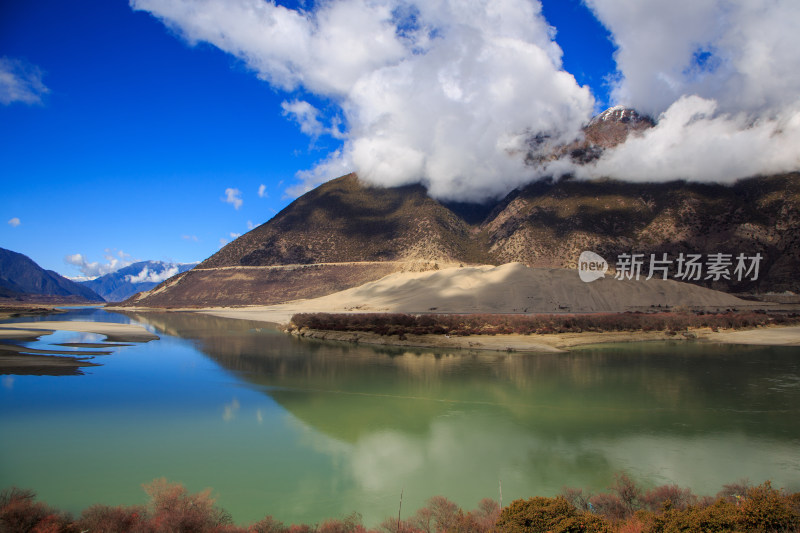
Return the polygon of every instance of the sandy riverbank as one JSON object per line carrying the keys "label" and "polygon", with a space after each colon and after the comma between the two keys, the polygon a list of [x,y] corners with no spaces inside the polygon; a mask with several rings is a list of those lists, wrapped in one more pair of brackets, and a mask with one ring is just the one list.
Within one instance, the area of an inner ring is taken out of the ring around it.
{"label": "sandy riverbank", "polygon": [[42,322],[24,322],[0,324],[0,338],[11,339],[18,339],[49,334],[58,330],[92,333],[105,335],[110,342],[146,342],[160,338],[140,325],[101,322],[79,321],[44,321]]}
{"label": "sandy riverbank", "polygon": [[32,341],[59,330],[100,334],[105,336],[110,343],[77,343],[84,345],[77,347],[105,348],[121,345],[113,343],[146,342],[160,338],[139,325],[81,321],[44,321],[36,322],[0,323],[0,350],[0,374],[49,375],[80,375],[83,367],[98,366],[87,360],[98,355],[107,355],[112,352],[105,350],[78,350],[40,349],[14,344],[14,341]]}
{"label": "sandy riverbank", "polygon": [[[800,326],[776,326],[742,330],[722,330],[715,332],[708,328],[693,329],[686,335],[680,333],[673,335],[663,332],[593,332],[533,335],[474,335],[461,337],[438,335],[406,335],[406,340],[400,340],[398,336],[384,336],[366,332],[304,331],[303,337],[353,342],[365,344],[427,347],[525,351],[563,351],[574,347],[595,344],[633,342],[664,341],[668,340],[763,345],[800,346]],[[281,306],[265,306],[261,307],[205,309],[193,311],[220,317],[271,323],[279,325],[288,323],[293,314],[312,311],[304,305],[291,306],[286,304]]]}
{"label": "sandy riverbank", "polygon": [[[725,293],[671,280],[616,280],[611,277],[584,284],[574,270],[529,268],[519,262],[496,266],[491,265],[447,268],[435,271],[393,273],[373,282],[318,298],[293,301],[278,305],[196,309],[190,310],[220,317],[285,324],[297,313],[445,313],[458,314],[481,313],[493,314],[572,313],[615,313],[629,311],[653,312],[675,309],[712,311],[766,309],[776,309],[775,304],[746,301]],[[455,337],[439,335],[408,336],[404,339],[365,333],[346,333],[325,331],[305,332],[309,337],[353,341],[370,344],[384,344],[500,350],[560,350],[587,344],[696,338],[703,341],[742,343],[800,345],[800,330],[788,329],[779,334],[771,328],[761,328],[746,335],[698,330],[688,335],[669,335],[664,332],[620,332],[532,335],[510,335]]]}
{"label": "sandy riverbank", "polygon": [[455,348],[479,350],[544,352],[563,352],[575,347],[599,344],[660,341],[709,342],[715,343],[784,346],[800,346],[800,327],[790,326],[788,327],[768,327],[749,330],[713,331],[708,328],[693,329],[687,332],[670,335],[666,332],[593,332],[532,335],[481,335],[459,336],[433,335],[406,335],[402,340],[396,335],[383,335],[367,332],[348,332],[313,330],[305,330],[294,334],[309,338],[354,342],[363,344],[441,348]]}

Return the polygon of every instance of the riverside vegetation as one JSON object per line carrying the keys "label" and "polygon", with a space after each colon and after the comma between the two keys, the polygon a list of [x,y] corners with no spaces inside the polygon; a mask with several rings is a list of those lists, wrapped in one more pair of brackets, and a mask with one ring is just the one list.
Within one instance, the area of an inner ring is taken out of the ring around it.
{"label": "riverside vegetation", "polygon": [[502,509],[495,500],[483,499],[476,509],[466,512],[447,498],[438,495],[408,518],[388,518],[376,528],[369,529],[363,526],[360,515],[356,512],[342,519],[330,519],[315,525],[286,525],[270,516],[248,526],[236,526],[227,512],[216,505],[209,489],[194,495],[181,485],[161,478],[143,486],[149,499],[145,506],[122,506],[92,505],[75,518],[36,500],[33,491],[11,488],[0,492],[0,531],[12,533],[69,533],[76,532],[139,533],[440,533],[448,532],[503,533],[581,533],[774,532],[800,533],[800,492],[792,493],[772,487],[769,481],[754,487],[745,480],[724,486],[715,497],[694,495],[690,490],[673,485],[663,485],[647,490],[636,484],[626,474],[618,474],[606,493],[589,494],[580,489],[565,488],[557,497],[537,497],[515,500]]}
{"label": "riverside vegetation", "polygon": [[692,328],[739,329],[777,325],[800,325],[800,316],[796,313],[770,313],[763,311],[729,311],[717,313],[682,311],[648,313],[633,312],[617,313],[508,315],[504,314],[429,314],[357,313],[353,314],[315,313],[297,313],[291,318],[290,329],[299,330],[305,328],[316,330],[371,332],[381,335],[434,334],[457,335],[542,334],[621,331],[662,331],[674,333]]}

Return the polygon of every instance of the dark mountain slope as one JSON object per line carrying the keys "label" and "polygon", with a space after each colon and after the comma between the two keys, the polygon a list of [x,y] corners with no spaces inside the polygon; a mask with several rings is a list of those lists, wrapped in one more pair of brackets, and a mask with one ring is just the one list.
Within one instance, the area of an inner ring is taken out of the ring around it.
{"label": "dark mountain slope", "polygon": [[676,182],[655,184],[609,181],[584,181],[538,182],[510,195],[481,227],[488,233],[491,254],[501,262],[520,261],[530,266],[575,268],[578,255],[584,250],[594,250],[611,262],[621,253],[668,254],[674,258],[680,253],[762,254],[761,273],[756,283],[738,283],[721,280],[714,288],[738,291],[782,291],[800,289],[800,281],[794,273],[800,265],[800,174],[793,174],[745,180],[729,185]]}
{"label": "dark mountain slope", "polygon": [[326,183],[300,197],[268,222],[240,237],[200,264],[198,268],[229,266],[255,266],[372,261],[452,260],[457,261],[484,262],[488,259],[483,249],[471,238],[472,230],[469,224],[434,199],[428,197],[424,188],[419,185],[391,188],[380,188],[363,185],[353,173]]}
{"label": "dark mountain slope", "polygon": [[0,248],[0,297],[26,301],[32,301],[41,300],[71,302],[104,302],[103,298],[90,289],[74,282],[52,271],[42,269],[39,265],[25,255],[5,249]]}

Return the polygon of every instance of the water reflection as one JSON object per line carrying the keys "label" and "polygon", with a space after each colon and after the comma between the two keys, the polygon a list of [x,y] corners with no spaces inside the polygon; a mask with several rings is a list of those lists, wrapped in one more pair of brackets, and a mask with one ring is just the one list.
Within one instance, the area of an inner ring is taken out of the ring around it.
{"label": "water reflection", "polygon": [[[220,502],[241,524],[271,514],[285,522],[314,522],[359,511],[369,526],[397,513],[399,492],[404,489],[403,509],[416,509],[433,495],[443,494],[469,509],[485,497],[497,497],[498,480],[502,480],[504,500],[558,492],[565,485],[603,490],[622,469],[645,483],[675,482],[707,494],[743,476],[800,491],[800,411],[800,356],[797,348],[760,348],[681,344],[624,345],[564,354],[518,354],[378,348],[294,338],[264,324],[175,312],[111,314],[102,310],[83,310],[53,319],[137,321],[157,331],[161,340],[116,348],[86,375],[75,377],[6,376],[0,384],[0,480],[36,490],[44,500],[75,513],[93,503],[136,505],[145,499],[139,485],[164,476],[197,491],[212,487]],[[57,332],[52,339],[64,343],[92,343],[98,339]]]}
{"label": "water reflection", "polygon": [[[388,494],[402,486],[429,495],[443,493],[469,501],[492,495],[500,478],[508,495],[555,494],[563,485],[604,488],[618,471],[625,469],[649,483],[675,482],[712,494],[724,484],[746,476],[755,481],[771,478],[777,485],[800,489],[800,360],[797,348],[769,348],[677,343],[620,345],[562,354],[510,354],[487,352],[440,352],[372,347],[295,338],[259,323],[200,316],[190,313],[128,314],[166,334],[192,339],[198,349],[282,406],[306,430],[305,445],[331,458],[339,475],[353,480],[354,502],[371,492]],[[226,416],[235,416],[239,403],[226,408]]]}

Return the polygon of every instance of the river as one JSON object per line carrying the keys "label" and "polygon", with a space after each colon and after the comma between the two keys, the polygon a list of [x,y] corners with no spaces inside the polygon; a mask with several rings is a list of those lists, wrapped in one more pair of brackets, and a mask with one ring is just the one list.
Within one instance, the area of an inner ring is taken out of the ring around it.
{"label": "river", "polygon": [[[112,354],[95,356],[79,376],[0,375],[0,488],[13,485],[33,489],[47,503],[75,513],[93,503],[140,505],[146,497],[140,485],[161,477],[183,483],[191,492],[209,488],[240,525],[271,515],[287,523],[313,523],[359,511],[368,527],[397,514],[400,492],[409,515],[433,495],[444,495],[469,510],[486,497],[502,500],[558,493],[564,486],[604,490],[621,471],[647,486],[674,482],[702,494],[715,494],[724,484],[747,478],[755,484],[770,479],[774,486],[800,492],[800,348],[736,346],[686,342],[625,344],[585,348],[565,354],[534,354],[383,348],[294,338],[264,324],[186,313],[114,313],[90,307],[43,319],[131,322],[144,325],[161,339],[111,348]],[[41,348],[56,343],[102,341],[102,335],[59,332],[26,345]]]}

